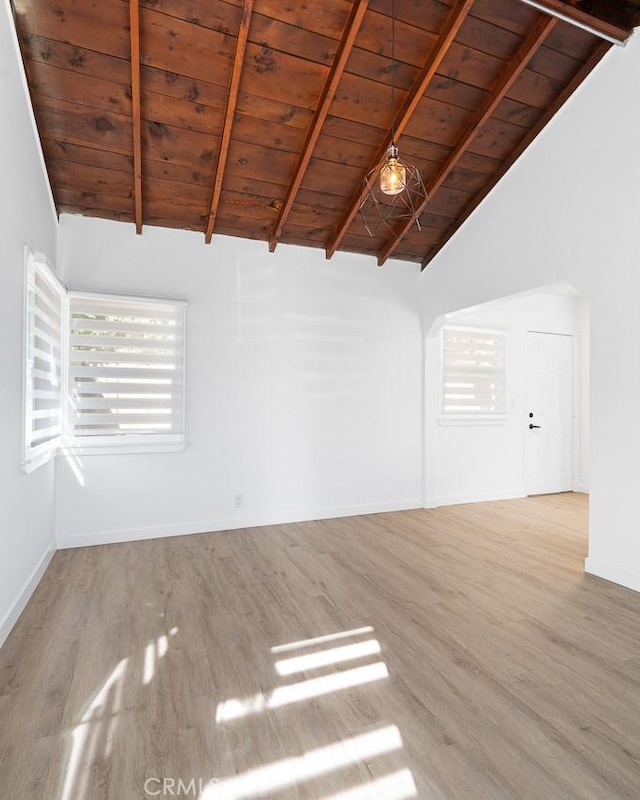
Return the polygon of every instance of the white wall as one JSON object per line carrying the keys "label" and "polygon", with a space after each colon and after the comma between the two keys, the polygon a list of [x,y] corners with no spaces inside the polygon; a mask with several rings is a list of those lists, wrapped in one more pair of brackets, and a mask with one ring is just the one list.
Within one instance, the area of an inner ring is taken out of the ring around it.
{"label": "white wall", "polygon": [[[60,227],[59,265],[68,287],[181,297],[189,301],[187,332],[187,448],[178,454],[82,456],[74,464],[58,457],[56,529],[60,547],[90,543],[394,509],[421,506],[422,355],[418,266],[394,261],[381,271],[370,258],[340,254],[328,263],[322,251],[280,245],[272,255],[262,243],[219,237],[208,247],[199,233],[146,228],[139,238],[131,225],[62,215]],[[243,508],[235,509],[236,494],[243,494]]]}
{"label": "white wall", "polygon": [[640,590],[640,549],[638,492],[640,439],[638,340],[640,336],[640,318],[637,311],[640,282],[640,161],[638,154],[640,131],[640,38],[637,34],[625,49],[614,48],[585,84],[423,274],[422,282],[425,331],[440,314],[562,280],[570,282],[589,302],[591,318],[590,538],[587,570]]}
{"label": "white wall", "polygon": [[23,474],[20,467],[22,418],[22,329],[23,249],[25,245],[47,254],[51,261],[55,260],[57,224],[51,203],[29,107],[25,98],[22,69],[7,1],[3,1],[0,10],[0,436],[2,443],[0,450],[0,645],[6,637],[47,563],[54,543],[54,477],[53,462],[28,475]]}
{"label": "white wall", "polygon": [[[560,285],[546,290],[488,303],[451,313],[435,321],[426,340],[425,355],[425,503],[427,507],[460,503],[521,497],[526,494],[525,467],[525,433],[528,420],[525,389],[525,361],[526,333],[530,330],[569,335],[574,338],[574,489],[585,491],[588,484],[586,447],[587,441],[588,405],[585,362],[586,316],[583,299],[569,294],[570,288]],[[441,329],[448,324],[491,327],[504,331],[507,338],[507,419],[476,422],[442,419],[439,408],[439,386],[441,378]]]}

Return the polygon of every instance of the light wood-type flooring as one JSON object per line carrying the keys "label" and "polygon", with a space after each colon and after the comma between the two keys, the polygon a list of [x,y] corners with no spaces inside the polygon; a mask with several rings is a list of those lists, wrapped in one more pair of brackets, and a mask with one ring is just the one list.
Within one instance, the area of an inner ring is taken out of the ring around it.
{"label": "light wood-type flooring", "polygon": [[212,800],[264,797],[321,800],[507,800],[611,800],[640,797],[640,595],[585,574],[587,503],[585,496],[570,494],[429,510],[419,510],[96,547],[58,552],[0,655],[0,797],[4,800],[126,800],[179,796]]}

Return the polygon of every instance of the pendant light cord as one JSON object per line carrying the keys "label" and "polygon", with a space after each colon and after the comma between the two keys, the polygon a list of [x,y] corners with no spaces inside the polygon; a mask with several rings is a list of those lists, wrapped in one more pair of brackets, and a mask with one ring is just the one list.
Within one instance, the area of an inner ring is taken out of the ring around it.
{"label": "pendant light cord", "polygon": [[391,141],[392,145],[395,145],[395,0],[391,0],[391,72],[390,76],[391,80],[391,113],[392,117],[391,124]]}

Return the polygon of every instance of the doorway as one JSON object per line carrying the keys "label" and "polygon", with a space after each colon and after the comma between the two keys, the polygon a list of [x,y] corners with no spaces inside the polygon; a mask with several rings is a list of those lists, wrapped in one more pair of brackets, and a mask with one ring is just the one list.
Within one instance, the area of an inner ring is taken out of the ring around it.
{"label": "doorway", "polygon": [[559,493],[573,490],[573,336],[529,331],[526,335],[525,396],[526,417],[525,422],[525,471],[526,491],[528,495]]}

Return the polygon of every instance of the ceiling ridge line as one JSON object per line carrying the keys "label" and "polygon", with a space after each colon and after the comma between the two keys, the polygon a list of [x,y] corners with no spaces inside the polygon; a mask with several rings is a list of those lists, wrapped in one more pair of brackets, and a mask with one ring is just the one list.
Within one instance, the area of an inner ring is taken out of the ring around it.
{"label": "ceiling ridge line", "polygon": [[[449,13],[445,25],[420,72],[402,107],[393,119],[397,139],[401,136],[418,104],[448,51],[473,4],[474,0],[458,0]],[[326,256],[329,260],[338,248],[360,207],[363,198],[371,186],[365,176],[360,187],[353,196],[348,208],[341,221],[335,234],[326,247]],[[366,176],[384,156],[391,144],[391,132],[390,130],[364,175]]]}
{"label": "ceiling ridge line", "polygon": [[[543,15],[537,22],[508,64],[506,69],[491,92],[479,108],[473,115],[444,163],[427,187],[427,198],[416,211],[416,217],[422,212],[428,202],[442,185],[471,143],[477,136],[514,83],[524,70],[533,56],[558,22],[557,18]],[[413,216],[388,240],[378,254],[378,265],[382,266],[398,246],[403,237],[414,223]]]}
{"label": "ceiling ridge line", "polygon": [[269,251],[274,252],[296,199],[299,190],[336,92],[369,4],[369,0],[355,0],[349,17],[346,24],[333,62],[312,121],[310,125],[290,184],[269,242]]}
{"label": "ceiling ridge line", "polygon": [[519,0],[519,1],[544,13],[555,17],[559,20],[618,46],[625,46],[633,32],[595,16],[576,7],[569,5],[561,0]]}
{"label": "ceiling ridge line", "polygon": [[205,241],[208,245],[211,241],[218,209],[231,139],[240,83],[254,2],[254,0],[244,0],[242,14],[237,39],[227,104],[217,164],[215,171],[212,195],[205,234]]}

